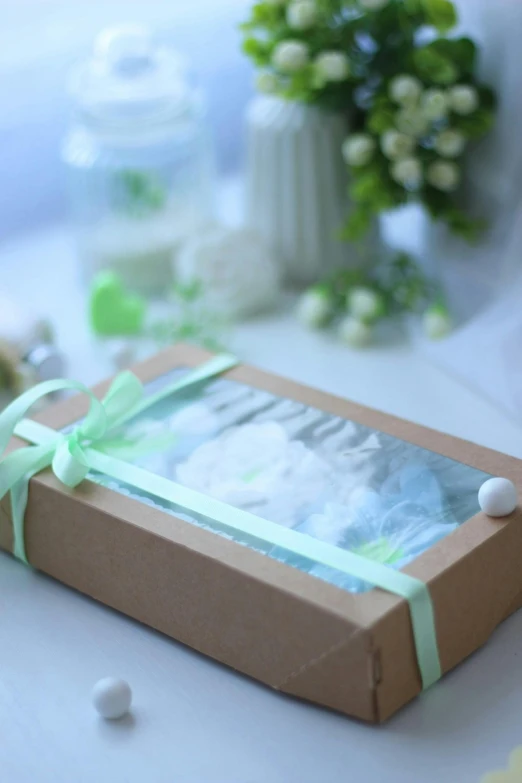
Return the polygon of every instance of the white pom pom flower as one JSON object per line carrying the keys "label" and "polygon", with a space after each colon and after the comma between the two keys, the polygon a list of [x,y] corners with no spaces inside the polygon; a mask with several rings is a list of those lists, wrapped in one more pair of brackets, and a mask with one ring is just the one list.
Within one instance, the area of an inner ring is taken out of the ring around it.
{"label": "white pom pom flower", "polygon": [[383,312],[383,302],[381,296],[376,292],[369,288],[362,286],[357,286],[347,293],[347,305],[351,316],[358,320],[367,323],[377,320]]}
{"label": "white pom pom flower", "polygon": [[439,306],[432,306],[423,314],[423,328],[425,333],[430,339],[435,340],[442,339],[448,335],[452,327],[452,323],[449,315],[446,309]]}
{"label": "white pom pom flower", "polygon": [[391,80],[389,87],[389,95],[394,102],[404,107],[412,107],[417,104],[422,93],[422,83],[416,77],[408,75],[400,75]]}
{"label": "white pom pom flower", "polygon": [[299,303],[297,313],[299,320],[307,326],[317,328],[325,325],[329,319],[332,313],[332,305],[331,298],[327,292],[318,288],[312,288],[303,294]]}
{"label": "white pom pom flower", "polygon": [[373,333],[372,327],[363,321],[352,316],[347,316],[340,322],[338,331],[340,338],[348,345],[355,348],[360,348],[368,345],[371,341]]}
{"label": "white pom pom flower", "polygon": [[453,162],[440,160],[430,165],[427,171],[427,179],[429,183],[439,190],[446,192],[453,192],[459,185],[461,177],[461,172],[459,167]]}
{"label": "white pom pom flower", "polygon": [[381,136],[381,148],[385,156],[391,160],[399,160],[411,155],[415,146],[415,140],[410,136],[395,130],[388,130]]}
{"label": "white pom pom flower", "polygon": [[373,157],[376,146],[375,140],[368,134],[360,133],[362,134],[354,134],[345,140],[342,147],[342,153],[345,160],[349,165],[357,167],[366,165]]}
{"label": "white pom pom flower", "polygon": [[317,19],[317,8],[315,0],[295,0],[287,7],[286,17],[288,25],[292,28],[298,30],[306,30],[313,27]]}
{"label": "white pom pom flower", "polygon": [[375,11],[379,10],[389,4],[389,0],[359,0],[360,7],[367,11]]}
{"label": "white pom pom flower", "polygon": [[412,137],[419,138],[426,135],[430,127],[430,123],[420,109],[414,108],[404,108],[396,113],[395,118],[395,123],[397,128],[400,132]]}
{"label": "white pom pom flower", "polygon": [[438,134],[435,139],[435,150],[442,156],[448,158],[455,158],[461,155],[465,148],[466,144],[466,138],[461,132],[453,129],[446,129]]}
{"label": "white pom pom flower", "polygon": [[443,90],[432,88],[427,90],[422,94],[420,104],[423,115],[430,121],[437,121],[445,118],[447,115],[449,107],[449,99],[447,94]]}
{"label": "white pom pom flower", "polygon": [[269,72],[262,72],[256,75],[255,83],[256,89],[260,92],[266,94],[273,94],[277,92],[278,86],[278,81],[277,77],[273,74]]}
{"label": "white pom pom flower", "polygon": [[479,107],[479,96],[477,91],[473,86],[467,85],[455,85],[449,89],[448,94],[449,103],[452,110],[456,113],[463,116],[471,114]]}
{"label": "white pom pom flower", "polygon": [[394,162],[391,168],[391,177],[398,183],[409,189],[414,190],[418,189],[421,185],[423,181],[423,174],[421,162],[418,158],[410,157]]}
{"label": "white pom pom flower", "polygon": [[325,82],[341,82],[346,80],[350,74],[350,62],[348,58],[344,53],[336,51],[325,51],[318,55],[315,61],[315,67],[318,74]]}
{"label": "white pom pom flower", "polygon": [[201,231],[182,246],[177,259],[176,273],[180,283],[189,283],[198,280],[202,285],[203,291],[201,304],[213,313],[229,318],[247,317],[271,308],[277,299],[279,288],[278,264],[271,252],[254,232],[245,229],[235,230],[218,226]]}
{"label": "white pom pom flower", "polygon": [[300,41],[287,40],[279,42],[272,53],[272,64],[280,72],[289,74],[297,72],[303,69],[309,63],[309,51],[307,45]]}

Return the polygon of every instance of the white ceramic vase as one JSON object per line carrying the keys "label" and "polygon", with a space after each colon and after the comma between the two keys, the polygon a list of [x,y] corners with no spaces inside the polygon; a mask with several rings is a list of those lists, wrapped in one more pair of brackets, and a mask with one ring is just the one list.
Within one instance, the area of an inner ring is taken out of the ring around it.
{"label": "white ceramic vase", "polygon": [[247,114],[247,224],[258,232],[272,248],[281,264],[283,280],[294,285],[306,285],[322,278],[334,269],[357,263],[365,253],[369,255],[377,237],[375,230],[367,242],[355,245],[339,241],[338,235],[349,210],[347,168],[342,157],[341,148],[348,131],[346,120],[342,115],[329,113],[314,107],[266,96],[258,96],[251,102]]}

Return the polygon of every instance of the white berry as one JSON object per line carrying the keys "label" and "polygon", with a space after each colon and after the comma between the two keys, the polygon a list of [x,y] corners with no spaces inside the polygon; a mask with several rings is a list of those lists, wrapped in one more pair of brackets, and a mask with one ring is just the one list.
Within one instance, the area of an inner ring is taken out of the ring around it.
{"label": "white berry", "polygon": [[478,499],[481,510],[490,517],[503,517],[512,513],[515,509],[517,505],[517,492],[513,483],[507,478],[492,478],[484,482],[479,490]]}
{"label": "white berry", "polygon": [[339,336],[343,341],[352,347],[357,348],[363,347],[370,343],[373,335],[373,330],[371,326],[360,320],[351,316],[346,316],[339,325]]}
{"label": "white berry", "polygon": [[452,322],[450,317],[445,309],[435,306],[428,309],[423,316],[423,326],[425,334],[432,340],[437,340],[442,339],[450,333],[452,328]]}
{"label": "white berry", "polygon": [[423,180],[423,174],[421,162],[418,158],[410,157],[395,162],[391,168],[391,176],[396,182],[404,186],[413,190],[419,188]]}
{"label": "white berry", "polygon": [[468,115],[476,111],[479,105],[479,96],[477,91],[473,86],[467,85],[455,85],[449,89],[448,93],[449,103],[453,111],[460,115]]}
{"label": "white berry", "polygon": [[396,103],[404,107],[411,107],[417,104],[422,92],[422,83],[416,77],[405,74],[397,76],[390,82],[389,93],[392,100]]}
{"label": "white berry", "polygon": [[357,167],[366,165],[373,157],[376,145],[374,139],[368,134],[361,133],[359,134],[354,134],[345,140],[342,147],[342,154],[347,164]]}
{"label": "white berry", "polygon": [[325,292],[319,289],[312,288],[303,294],[298,305],[298,318],[304,324],[311,327],[320,327],[326,324],[332,313],[332,304],[330,296]]}
{"label": "white berry", "polygon": [[373,290],[364,286],[356,286],[349,291],[347,297],[347,306],[351,315],[358,320],[363,321],[367,323],[375,320],[382,314],[383,308],[383,304],[381,296]]}
{"label": "white berry", "polygon": [[417,137],[425,136],[428,132],[430,127],[430,123],[420,109],[416,108],[403,108],[396,113],[395,118],[395,122],[397,129],[408,136]]}
{"label": "white berry", "polygon": [[92,698],[93,704],[96,710],[103,718],[112,720],[121,718],[129,712],[132,700],[132,692],[128,683],[121,679],[107,677],[97,682],[92,691]]}
{"label": "white berry", "polygon": [[325,51],[318,55],[315,61],[315,68],[320,77],[328,82],[341,82],[347,79],[350,74],[350,62],[348,58],[344,53],[336,51]]}
{"label": "white berry", "polygon": [[300,71],[307,65],[309,58],[309,51],[307,45],[299,41],[286,40],[279,43],[275,48],[272,57],[272,62],[275,68],[284,73],[292,73]]}
{"label": "white berry", "polygon": [[461,173],[460,168],[453,162],[440,160],[430,165],[427,171],[427,181],[436,188],[444,192],[452,192],[460,185]]}
{"label": "white berry", "polygon": [[256,77],[255,81],[255,85],[258,91],[265,94],[272,94],[276,92],[278,88],[278,80],[275,75],[269,72],[260,72]]}
{"label": "white berry", "polygon": [[292,28],[298,30],[306,30],[314,26],[317,18],[317,9],[315,0],[294,0],[288,7],[286,15],[288,25]]}
{"label": "white berry", "polygon": [[447,116],[448,108],[448,96],[444,91],[434,88],[430,88],[423,93],[421,99],[421,110],[425,117],[431,121],[435,121],[443,119]]}
{"label": "white berry", "polygon": [[381,138],[381,148],[385,156],[391,160],[398,160],[410,156],[413,152],[415,145],[415,140],[410,136],[395,130],[391,129],[384,132]]}
{"label": "white berry", "polygon": [[436,136],[434,144],[436,150],[441,156],[449,158],[455,158],[461,155],[465,148],[466,144],[466,138],[460,131],[448,128],[448,129],[442,131]]}

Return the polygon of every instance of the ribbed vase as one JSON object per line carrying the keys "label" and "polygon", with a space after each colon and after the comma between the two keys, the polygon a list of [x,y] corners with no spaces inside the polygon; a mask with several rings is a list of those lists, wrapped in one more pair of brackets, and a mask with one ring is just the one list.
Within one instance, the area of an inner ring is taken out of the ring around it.
{"label": "ribbed vase", "polygon": [[283,101],[273,97],[261,96],[252,100],[247,113],[247,221],[274,250],[282,266],[283,279],[290,284],[306,285],[322,278],[334,269],[353,265],[376,243],[376,231],[362,247],[341,242],[337,237],[349,209],[347,168],[342,157],[341,148],[348,131],[345,117],[310,106]]}

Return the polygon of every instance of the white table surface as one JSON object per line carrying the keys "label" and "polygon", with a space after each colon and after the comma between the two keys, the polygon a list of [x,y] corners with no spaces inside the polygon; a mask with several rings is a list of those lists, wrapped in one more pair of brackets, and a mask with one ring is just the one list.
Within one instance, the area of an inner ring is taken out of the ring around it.
{"label": "white table surface", "polygon": [[[505,622],[482,650],[381,728],[374,728],[277,694],[108,609],[24,567],[3,553],[0,557],[0,782],[5,783],[323,783],[346,781],[370,783],[478,783],[483,772],[503,766],[510,750],[522,740],[522,612]],[[237,328],[230,347],[243,359],[297,380],[506,452],[522,457],[522,429],[485,401],[430,364],[416,350],[399,341],[359,352],[344,348],[326,335],[307,333],[284,311]],[[69,357],[69,375],[91,383],[109,373],[106,355],[89,337],[84,316],[85,302],[69,237],[57,228],[0,248],[0,287],[41,311],[54,314],[59,340]],[[127,678],[135,691],[133,717],[117,724],[99,721],[90,706],[90,689],[97,679],[110,673]]]}

